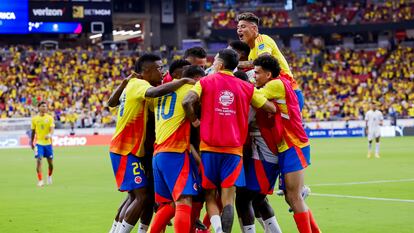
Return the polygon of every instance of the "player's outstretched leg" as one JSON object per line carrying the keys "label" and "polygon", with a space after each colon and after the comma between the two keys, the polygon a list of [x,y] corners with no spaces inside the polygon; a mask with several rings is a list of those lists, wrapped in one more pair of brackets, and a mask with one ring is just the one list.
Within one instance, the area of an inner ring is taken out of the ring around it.
{"label": "player's outstretched leg", "polygon": [[294,213],[294,218],[298,229],[300,233],[311,233],[315,232],[318,233],[320,232],[319,228],[316,223],[312,216],[313,221],[311,221],[311,215],[307,206],[303,199],[301,193],[303,185],[304,175],[304,170],[298,170],[300,171],[291,172],[284,175],[286,189],[285,198],[288,203],[291,207]]}
{"label": "player's outstretched leg", "polygon": [[152,219],[153,214],[154,210],[154,203],[155,205],[154,199],[154,195],[152,191],[151,193],[153,194],[147,196],[149,197],[144,205],[142,213],[140,217],[140,222],[138,226],[138,233],[145,233],[147,232]]}
{"label": "player's outstretched leg", "polygon": [[121,219],[120,221],[120,216],[122,209],[127,203],[129,199],[129,194],[126,198],[121,204],[117,211],[117,213],[115,217],[111,228],[109,232],[110,233],[116,233],[118,229],[117,228],[118,225],[120,228],[120,225],[122,221]]}
{"label": "player's outstretched leg", "polygon": [[169,202],[171,203],[161,203],[157,210],[151,225],[151,233],[159,233],[163,232],[169,221],[174,217],[175,211],[175,206],[173,202]]}

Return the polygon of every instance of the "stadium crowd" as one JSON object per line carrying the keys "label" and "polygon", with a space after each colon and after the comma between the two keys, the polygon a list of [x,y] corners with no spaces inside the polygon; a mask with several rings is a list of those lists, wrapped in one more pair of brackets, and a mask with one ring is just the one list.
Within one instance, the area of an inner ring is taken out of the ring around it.
{"label": "stadium crowd", "polygon": [[[11,47],[2,51],[2,59],[0,69],[0,118],[7,118],[30,117],[34,112],[39,101],[46,100],[50,108],[54,113],[57,124],[61,127],[98,127],[113,126],[115,121],[115,114],[111,113],[105,102],[113,89],[120,81],[128,75],[133,65],[133,56],[122,56],[114,51],[104,55],[102,51],[96,50],[59,50],[54,52],[36,51],[29,47]],[[317,120],[362,119],[371,101],[377,101],[381,109],[387,116],[414,117],[414,53],[413,48],[400,46],[392,52],[382,48],[371,51],[343,49],[324,50],[314,47],[308,48],[305,52],[296,54],[289,50],[284,51],[296,79],[300,84],[306,98],[303,116],[306,121]]]}

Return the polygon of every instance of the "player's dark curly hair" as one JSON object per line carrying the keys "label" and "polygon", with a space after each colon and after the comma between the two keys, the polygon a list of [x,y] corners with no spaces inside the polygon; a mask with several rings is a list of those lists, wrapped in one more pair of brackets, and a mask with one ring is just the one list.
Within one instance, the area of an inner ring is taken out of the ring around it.
{"label": "player's dark curly hair", "polygon": [[247,21],[253,23],[254,23],[259,26],[259,22],[260,22],[259,18],[254,14],[250,12],[246,12],[239,14],[237,17],[237,22],[241,21],[242,20]]}
{"label": "player's dark curly hair", "polygon": [[250,50],[250,48],[248,44],[239,40],[234,40],[236,41],[231,41],[229,44],[230,47],[235,50],[240,51],[246,55],[244,56],[249,56]]}
{"label": "player's dark curly hair", "polygon": [[207,57],[207,53],[206,52],[202,47],[196,46],[197,47],[193,47],[186,50],[184,54],[184,59],[188,58],[188,57],[205,58]]}
{"label": "player's dark curly hair", "polygon": [[270,55],[262,55],[264,56],[260,56],[256,59],[253,61],[254,66],[261,66],[263,70],[268,71],[272,73],[272,77],[278,77],[280,73],[281,69],[279,63],[277,59]]}
{"label": "player's dark curly hair", "polygon": [[239,61],[239,55],[234,50],[230,49],[224,49],[220,51],[219,50],[218,57],[219,58],[223,60],[224,69],[233,71],[237,66]]}
{"label": "player's dark curly hair", "polygon": [[202,77],[206,76],[204,71],[200,66],[196,65],[192,65],[190,66],[185,68],[183,72],[183,77],[192,78],[199,77],[197,76]]}
{"label": "player's dark curly hair", "polygon": [[141,73],[145,64],[148,63],[159,61],[162,59],[157,55],[149,53],[150,54],[145,54],[140,57],[139,58],[136,62],[134,67],[134,71],[137,73]]}
{"label": "player's dark curly hair", "polygon": [[175,70],[182,68],[185,66],[187,66],[191,65],[191,63],[183,59],[180,59],[173,61],[170,66],[169,68],[169,72],[171,76],[173,74]]}

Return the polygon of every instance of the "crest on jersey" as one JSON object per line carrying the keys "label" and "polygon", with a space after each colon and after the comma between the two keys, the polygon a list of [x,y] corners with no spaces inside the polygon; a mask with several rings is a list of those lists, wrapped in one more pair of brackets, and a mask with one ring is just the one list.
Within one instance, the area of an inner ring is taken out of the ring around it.
{"label": "crest on jersey", "polygon": [[143,179],[139,176],[136,176],[134,181],[135,181],[136,184],[141,184],[142,180]]}
{"label": "crest on jersey", "polygon": [[263,50],[265,48],[265,44],[261,44],[258,46],[259,50]]}
{"label": "crest on jersey", "polygon": [[225,90],[220,93],[220,95],[219,100],[220,104],[226,107],[230,105],[234,102],[234,95],[231,91]]}
{"label": "crest on jersey", "polygon": [[196,192],[198,189],[197,184],[195,182],[193,185],[193,188]]}

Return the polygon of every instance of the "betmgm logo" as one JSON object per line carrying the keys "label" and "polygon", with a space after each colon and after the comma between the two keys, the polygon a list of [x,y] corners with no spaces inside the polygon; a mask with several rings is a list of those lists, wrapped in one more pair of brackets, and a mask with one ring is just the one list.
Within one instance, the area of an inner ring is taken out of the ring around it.
{"label": "betmgm logo", "polygon": [[0,20],[16,20],[16,16],[14,12],[0,12]]}
{"label": "betmgm logo", "polygon": [[77,5],[79,6],[73,6],[72,10],[72,14],[73,18],[84,18],[84,7],[82,6]]}

